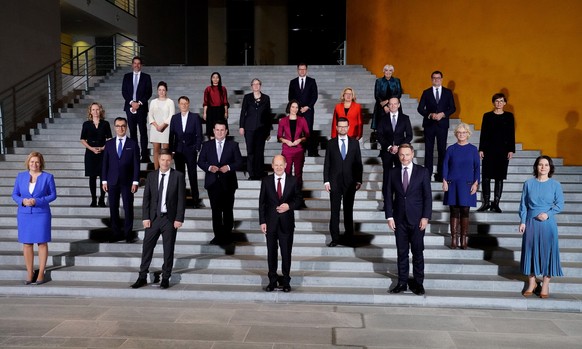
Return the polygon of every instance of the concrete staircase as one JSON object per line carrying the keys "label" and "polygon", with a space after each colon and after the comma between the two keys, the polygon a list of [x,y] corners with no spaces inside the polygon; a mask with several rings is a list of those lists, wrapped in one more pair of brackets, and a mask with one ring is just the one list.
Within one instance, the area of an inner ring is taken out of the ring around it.
{"label": "concrete staircase", "polygon": [[[100,297],[130,297],[176,299],[211,299],[290,302],[316,302],[555,310],[580,312],[582,308],[582,236],[581,232],[582,168],[562,166],[562,159],[554,159],[557,166],[555,178],[562,182],[566,200],[565,212],[558,215],[562,263],[566,277],[552,279],[551,299],[523,298],[520,293],[525,281],[519,272],[521,237],[517,230],[518,218],[517,212],[523,181],[531,176],[532,164],[539,151],[523,150],[520,145],[510,167],[501,206],[502,214],[471,212],[469,250],[449,250],[448,207],[442,205],[441,183],[432,183],[435,210],[425,238],[426,296],[420,297],[410,293],[391,295],[385,291],[395,283],[397,273],[395,240],[384,219],[381,190],[382,170],[377,151],[369,143],[370,128],[366,124],[362,151],[364,159],[364,186],[356,195],[354,218],[358,234],[355,246],[328,248],[329,198],[322,185],[323,157],[305,159],[304,190],[308,209],[296,211],[297,225],[294,238],[291,293],[265,293],[267,264],[265,238],[258,228],[258,203],[259,181],[246,181],[246,173],[238,172],[239,186],[235,201],[236,245],[227,249],[207,244],[212,237],[210,209],[187,210],[185,224],[178,234],[174,272],[169,290],[161,291],[155,284],[136,291],[127,287],[136,279],[141,255],[141,244],[103,243],[107,238],[108,208],[89,208],[89,191],[83,169],[84,149],[79,142],[81,124],[86,118],[86,108],[93,100],[102,103],[108,120],[123,115],[120,90],[122,77],[127,70],[120,70],[108,76],[87,94],[80,96],[76,103],[60,111],[55,119],[45,121],[15,143],[1,163],[0,186],[0,295]],[[24,286],[24,263],[17,234],[14,202],[10,197],[16,173],[23,170],[25,157],[33,149],[45,154],[47,170],[55,175],[58,198],[51,206],[53,214],[53,240],[49,245],[49,275],[52,281],[42,286]],[[228,90],[231,105],[229,125],[245,156],[244,140],[237,133],[242,94],[249,92],[251,79],[258,76],[263,82],[263,92],[270,95],[274,113],[283,114],[287,101],[288,81],[296,75],[295,66],[256,66],[252,67],[146,67],[155,86],[161,79],[168,83],[170,97],[176,102],[180,95],[190,96],[192,111],[201,111],[203,89],[208,85],[211,72],[219,71]],[[309,66],[309,75],[317,80],[320,95],[316,108],[315,129],[319,130],[322,141],[329,137],[332,111],[344,86],[352,86],[365,111],[372,112],[374,76],[360,66]],[[410,116],[415,132],[414,144],[418,163],[423,163],[424,153],[420,115],[416,113],[417,101],[404,95],[403,111]],[[282,148],[275,140],[277,128],[275,124],[266,148],[266,162]],[[162,261],[161,242],[155,252],[150,281],[158,279]],[[141,228],[142,189],[137,193],[135,229]],[[203,187],[203,173],[199,170],[199,187],[207,208],[209,203]],[[477,130],[470,139],[476,143],[480,137]],[[450,133],[449,145],[456,140]],[[452,130],[459,120],[453,120]]]}

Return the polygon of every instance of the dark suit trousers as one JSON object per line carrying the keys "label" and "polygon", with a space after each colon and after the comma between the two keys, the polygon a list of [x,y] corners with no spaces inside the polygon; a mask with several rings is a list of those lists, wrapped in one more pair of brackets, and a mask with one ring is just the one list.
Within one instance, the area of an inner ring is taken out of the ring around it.
{"label": "dark suit trousers", "polygon": [[394,165],[399,163],[399,159],[397,154],[393,154],[387,151],[382,153],[382,161],[383,169],[384,173],[386,173],[394,167]]}
{"label": "dark suit trousers", "polygon": [[128,109],[126,112],[127,118],[130,134],[130,138],[138,141],[138,126],[139,130],[140,137],[139,141],[142,159],[149,157],[148,144],[147,118],[147,114],[144,107],[141,105],[136,114],[131,113]]}
{"label": "dark suit trousers", "polygon": [[446,144],[448,133],[448,129],[433,126],[424,129],[425,149],[425,161],[424,166],[429,170],[432,175],[433,171],[433,162],[435,138],[437,143],[437,151],[438,155],[437,172],[435,172],[442,176],[443,163],[446,150]]}
{"label": "dark suit trousers", "polygon": [[345,236],[353,235],[354,231],[353,216],[353,209],[355,194],[356,192],[355,187],[336,189],[331,188],[330,194],[331,214],[329,226],[330,234],[333,242],[338,242],[340,235],[339,229],[341,204],[343,199]]}
{"label": "dark suit trousers", "polygon": [[188,153],[175,152],[174,159],[175,169],[183,173],[186,173],[186,165],[187,169],[188,178],[191,190],[192,198],[195,205],[199,199],[199,193],[197,175],[197,152],[193,151]]}
{"label": "dark suit trousers", "polygon": [[161,234],[163,241],[163,254],[164,262],[162,268],[162,278],[170,279],[174,260],[174,250],[177,232],[173,225],[175,223],[169,220],[167,215],[164,216],[155,218],[151,223],[151,227],[145,230],[142,253],[142,259],[140,267],[139,276],[141,278],[147,278],[147,276],[155,248],[158,240]]}
{"label": "dark suit trousers", "polygon": [[405,223],[396,222],[396,228],[395,235],[398,259],[397,257],[398,271],[398,282],[406,284],[409,276],[409,245],[413,258],[412,262],[413,266],[413,276],[418,285],[422,285],[424,280],[424,258],[423,254],[424,248],[424,239],[425,231],[421,231],[418,225],[409,225]]}
{"label": "dark suit trousers", "polygon": [[312,156],[318,153],[318,136],[315,134],[313,129],[314,125],[314,111],[310,109],[305,113],[297,113],[304,117],[308,125],[310,135],[306,141],[306,148],[309,156]]}
{"label": "dark suit trousers", "polygon": [[244,134],[247,151],[247,171],[250,177],[256,178],[264,176],[264,152],[267,133],[263,127],[255,130],[245,130]]}
{"label": "dark suit trousers", "polygon": [[231,234],[234,224],[233,210],[235,198],[235,191],[230,191],[223,188],[219,185],[208,189],[208,193],[210,201],[212,216],[212,224],[215,237],[222,241],[226,241],[231,240]]}
{"label": "dark suit trousers", "polygon": [[293,240],[293,232],[289,233],[285,233],[281,228],[280,223],[276,223],[278,224],[276,231],[266,233],[268,262],[268,277],[270,283],[274,283],[277,281],[278,255],[278,246],[281,251],[282,264],[281,268],[283,276],[283,280],[284,284],[288,285],[291,279],[290,276],[291,259]]}
{"label": "dark suit trousers", "polygon": [[[131,191],[131,184],[129,185],[108,185],[109,207],[110,207],[111,227],[115,238],[120,238],[123,236],[127,239],[133,237],[133,207],[134,195]],[[119,212],[120,196],[123,201],[124,211],[124,224],[123,235],[119,226]]]}

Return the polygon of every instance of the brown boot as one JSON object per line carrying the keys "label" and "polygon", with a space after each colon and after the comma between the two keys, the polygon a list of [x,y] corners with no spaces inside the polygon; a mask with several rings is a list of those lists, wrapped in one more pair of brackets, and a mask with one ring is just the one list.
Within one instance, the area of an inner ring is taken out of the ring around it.
{"label": "brown boot", "polygon": [[469,218],[467,217],[461,217],[460,222],[460,242],[461,248],[465,250],[466,249],[468,248],[468,234]]}
{"label": "brown boot", "polygon": [[455,250],[458,246],[458,242],[459,234],[458,236],[459,230],[459,218],[457,217],[452,217],[451,215],[450,220],[451,240],[450,248]]}

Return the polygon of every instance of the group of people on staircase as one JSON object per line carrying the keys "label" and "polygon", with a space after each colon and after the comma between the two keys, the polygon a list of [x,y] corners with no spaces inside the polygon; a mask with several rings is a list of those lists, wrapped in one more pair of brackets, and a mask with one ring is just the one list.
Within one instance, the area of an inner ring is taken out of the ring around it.
{"label": "group of people on staircase", "polygon": [[[179,113],[175,113],[174,103],[168,96],[168,84],[161,80],[157,86],[158,97],[150,101],[152,86],[151,77],[141,71],[141,58],[133,57],[132,72],[124,76],[122,88],[126,117],[114,118],[114,138],[102,106],[95,102],[88,107],[87,120],[82,126],[81,142],[85,149],[85,174],[89,179],[92,207],[106,207],[104,193],[108,193],[113,241],[124,239],[130,244],[138,240],[133,230],[133,196],[139,187],[140,163],[151,163],[148,147],[148,124],[154,159],[154,171],[147,176],[142,214],[145,233],[139,278],[132,288],[145,286],[153,252],[159,236],[163,236],[164,258],[161,288],[169,287],[177,229],[183,225],[186,203],[185,175],[187,172],[194,209],[203,207],[197,185],[197,166],[205,173],[205,187],[210,200],[214,237],[209,243],[223,246],[232,243],[231,233],[234,225],[233,209],[237,184],[236,171],[242,167],[243,160],[238,144],[227,137],[229,110],[228,93],[218,72],[211,73],[210,84],[204,91],[203,116],[190,112],[190,99],[184,95],[178,98]],[[415,294],[424,294],[424,232],[432,213],[432,194],[429,182],[433,172],[433,150],[436,139],[438,158],[434,180],[442,182],[445,203],[450,209],[451,248],[468,248],[469,208],[475,207],[480,175],[483,179],[481,212],[501,212],[500,201],[509,162],[515,152],[515,130],[513,114],[504,110],[507,100],[503,93],[492,95],[493,111],[484,114],[478,149],[468,141],[472,131],[466,123],[460,123],[453,132],[458,142],[446,148],[450,116],[456,111],[452,91],[442,86],[442,71],[431,73],[432,86],[423,91],[417,110],[423,117],[425,152],[425,166],[414,164],[413,133],[409,116],[404,115],[400,101],[402,90],[401,81],[393,76],[394,67],[386,64],[383,77],[376,80],[374,91],[376,100],[372,124],[380,149],[383,168],[384,209],[389,228],[395,232],[398,255],[398,284],[389,292],[400,293],[409,287]],[[265,143],[269,137],[273,118],[269,96],[261,92],[262,81],[258,79],[251,80],[251,92],[243,97],[238,133],[245,138],[249,179],[262,181],[259,201],[260,229],[266,234],[269,267],[267,292],[279,286],[286,292],[290,291],[290,269],[294,222],[293,211],[305,206],[301,193],[305,155],[318,157],[318,138],[314,129],[314,108],[318,95],[316,80],[307,75],[307,65],[301,62],[297,67],[298,77],[290,81],[286,116],[279,120],[277,139],[282,145],[281,155],[274,156],[271,165],[275,175],[268,176],[264,168]],[[330,197],[330,248],[346,243],[354,236],[353,209],[355,195],[362,185],[363,168],[359,142],[363,135],[362,110],[353,88],[345,87],[332,115],[331,139],[327,142],[323,175],[324,186]],[[549,295],[549,278],[562,275],[557,242],[557,227],[554,217],[564,207],[560,183],[550,178],[555,171],[551,158],[541,155],[534,164],[534,179],[525,182],[520,208],[520,232],[524,234],[521,269],[530,278],[524,296],[538,292],[543,298]],[[56,199],[54,177],[45,172],[43,154],[32,152],[27,159],[28,172],[22,172],[16,180],[13,197],[18,204],[19,241],[23,242],[27,273],[26,283],[43,284],[50,237],[50,202]],[[33,243],[39,243],[40,268],[38,276],[33,273]],[[281,248],[283,277],[277,275],[277,249]],[[121,227],[119,221],[120,198],[125,212],[125,225]],[[345,235],[340,235],[340,210],[343,205]],[[413,279],[409,281],[409,250],[412,251]],[[545,277],[541,286],[535,276],[541,274]],[[493,201],[490,186],[492,178],[495,182]],[[97,198],[97,177],[100,177],[100,194]],[[206,133],[202,133],[203,120],[206,124]],[[173,159],[176,170],[169,168]],[[35,222],[45,227],[38,230]]]}

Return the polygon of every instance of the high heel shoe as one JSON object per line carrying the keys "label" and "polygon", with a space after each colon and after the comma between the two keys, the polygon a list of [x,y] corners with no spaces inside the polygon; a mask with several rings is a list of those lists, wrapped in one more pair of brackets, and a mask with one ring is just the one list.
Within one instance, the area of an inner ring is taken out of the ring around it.
{"label": "high heel shoe", "polygon": [[539,290],[541,287],[539,283],[537,282],[536,281],[536,286],[530,291],[526,290],[522,292],[522,295],[525,297],[529,297],[533,295],[534,294],[538,295],[540,291]]}
{"label": "high heel shoe", "polygon": [[549,298],[549,293],[547,294],[540,293],[539,297],[542,299],[546,299]]}

